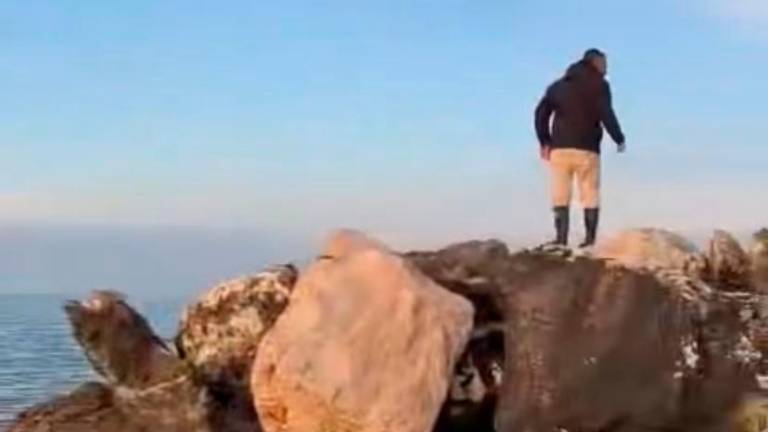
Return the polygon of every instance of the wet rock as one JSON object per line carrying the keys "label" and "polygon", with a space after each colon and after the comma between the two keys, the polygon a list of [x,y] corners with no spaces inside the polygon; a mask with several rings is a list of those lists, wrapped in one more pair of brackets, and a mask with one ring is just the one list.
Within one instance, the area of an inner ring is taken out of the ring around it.
{"label": "wet rock", "polygon": [[471,331],[473,310],[469,302],[437,285],[404,260],[377,243],[359,234],[344,232],[332,238],[323,258],[311,266],[299,280],[289,306],[264,337],[254,367],[252,386],[258,411],[265,431],[313,432],[318,431],[425,432],[433,427],[446,394],[455,364]]}

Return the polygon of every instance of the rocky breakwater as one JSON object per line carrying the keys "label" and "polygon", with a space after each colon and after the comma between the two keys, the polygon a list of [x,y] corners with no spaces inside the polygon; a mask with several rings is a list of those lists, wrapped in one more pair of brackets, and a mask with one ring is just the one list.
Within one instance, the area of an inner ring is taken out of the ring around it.
{"label": "rocky breakwater", "polygon": [[768,315],[765,303],[768,236],[759,232],[746,252],[728,233],[717,232],[704,252],[677,235],[663,230],[645,229],[625,232],[600,244],[592,254],[548,247],[512,252],[497,241],[466,242],[440,250],[398,254],[360,234],[346,232],[333,237],[316,262],[300,275],[293,267],[284,266],[218,286],[186,310],[174,347],[166,345],[119,295],[99,292],[87,302],[72,302],[66,306],[74,334],[102,380],[23,412],[10,431],[283,431],[534,431],[713,430],[761,430],[768,419],[759,383],[768,355]]}

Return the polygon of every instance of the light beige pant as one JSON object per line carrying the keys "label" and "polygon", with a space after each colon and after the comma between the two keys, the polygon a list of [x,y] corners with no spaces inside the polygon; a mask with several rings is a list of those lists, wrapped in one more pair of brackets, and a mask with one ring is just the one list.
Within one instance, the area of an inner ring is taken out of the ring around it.
{"label": "light beige pant", "polygon": [[579,195],[583,208],[598,208],[600,204],[600,157],[597,153],[576,149],[554,149],[550,154],[550,163],[553,207],[562,207],[570,205],[574,179],[576,180],[579,190]]}

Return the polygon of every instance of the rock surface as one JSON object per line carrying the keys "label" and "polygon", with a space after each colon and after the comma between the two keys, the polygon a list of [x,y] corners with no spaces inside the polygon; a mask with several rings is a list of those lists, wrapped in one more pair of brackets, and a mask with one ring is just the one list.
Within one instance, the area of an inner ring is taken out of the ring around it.
{"label": "rock surface", "polygon": [[211,383],[225,382],[234,385],[248,386],[251,366],[255,357],[257,348],[265,331],[270,328],[287,305],[299,272],[291,265],[275,267],[254,275],[225,282],[213,288],[195,303],[187,307],[182,317],[176,343],[180,356],[191,363],[195,370]]}
{"label": "rock surface", "polygon": [[254,368],[252,386],[257,407],[264,431],[312,432],[317,431],[424,432],[432,428],[447,392],[455,363],[463,350],[471,329],[473,312],[471,304],[434,283],[405,261],[377,243],[359,234],[344,232],[333,237],[321,260],[313,264],[299,280],[289,306],[264,337]]}
{"label": "rock surface", "polygon": [[[724,427],[743,393],[754,386],[754,372],[757,354],[744,337],[748,328],[741,318],[742,303],[738,295],[721,298],[715,290],[679,271],[653,272],[634,260],[635,269],[598,260],[570,255],[566,252],[527,251],[511,255],[499,242],[471,242],[436,252],[416,253],[407,255],[422,271],[443,285],[473,298],[479,315],[493,316],[500,311],[505,336],[503,378],[495,421],[499,431],[566,429],[584,431],[656,429],[693,430]],[[446,421],[445,431],[451,431],[462,418]],[[686,254],[663,252],[675,258]],[[638,249],[655,251],[654,247]]]}

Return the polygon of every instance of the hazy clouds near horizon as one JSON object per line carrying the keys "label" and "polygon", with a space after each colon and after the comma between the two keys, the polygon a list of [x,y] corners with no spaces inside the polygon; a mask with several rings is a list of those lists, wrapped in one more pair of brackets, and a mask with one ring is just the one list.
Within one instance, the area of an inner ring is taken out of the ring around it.
{"label": "hazy clouds near horizon", "polygon": [[[39,293],[81,296],[94,289],[111,289],[120,291],[136,299],[186,299],[204,291],[222,280],[256,272],[269,265],[290,262],[303,266],[316,253],[318,238],[296,236],[246,229],[155,227],[77,226],[29,226],[0,226],[0,294]],[[702,246],[710,236],[708,230],[686,232],[687,236]],[[388,236],[372,233],[397,248],[410,248]],[[508,240],[512,248],[534,243],[520,238]],[[748,241],[750,232],[733,232],[743,241]],[[439,247],[435,244],[422,243],[421,247]],[[452,242],[469,239],[454,237]],[[440,246],[451,242],[441,241]]]}
{"label": "hazy clouds near horizon", "polygon": [[309,247],[300,240],[249,230],[198,228],[88,227],[20,227],[0,227],[0,293],[54,293],[72,295],[80,295],[94,289],[114,289],[140,298],[157,298],[189,296],[202,291],[221,280],[258,271],[266,265],[304,259],[308,255]]}

